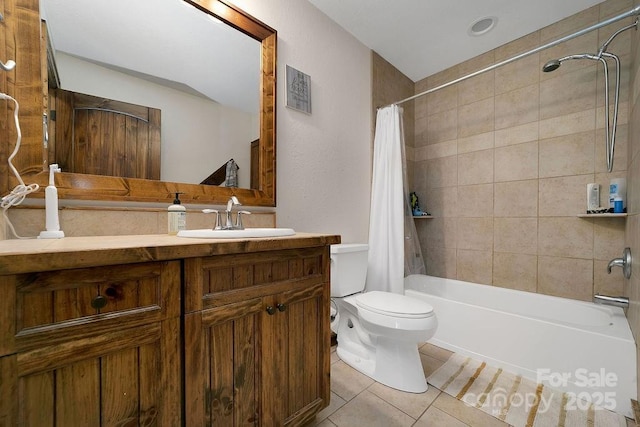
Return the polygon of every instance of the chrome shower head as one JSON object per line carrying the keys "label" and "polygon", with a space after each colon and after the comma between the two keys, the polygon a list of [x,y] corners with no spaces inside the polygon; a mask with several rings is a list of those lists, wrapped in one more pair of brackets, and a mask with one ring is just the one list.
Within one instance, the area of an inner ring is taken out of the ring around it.
{"label": "chrome shower head", "polygon": [[544,64],[542,68],[542,72],[550,72],[554,71],[559,68],[562,62],[569,60],[583,59],[598,60],[602,61],[602,59],[595,55],[585,53],[583,54],[578,54],[570,55],[560,58],[551,60]]}
{"label": "chrome shower head", "polygon": [[542,66],[542,71],[545,72],[550,72],[554,71],[560,67],[561,63],[562,62],[558,59],[553,59],[544,64],[543,68]]}

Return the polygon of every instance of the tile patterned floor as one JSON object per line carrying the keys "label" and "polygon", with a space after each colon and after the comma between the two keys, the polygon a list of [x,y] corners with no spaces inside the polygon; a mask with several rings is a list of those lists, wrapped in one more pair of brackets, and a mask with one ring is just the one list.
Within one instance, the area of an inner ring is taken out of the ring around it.
{"label": "tile patterned floor", "polygon": [[[467,426],[478,427],[507,427],[507,424],[475,408],[470,407],[432,386],[423,394],[406,393],[385,386],[360,373],[340,360],[333,346],[332,350],[331,385],[331,405],[320,412],[312,426],[325,427],[379,427],[407,426],[424,427],[428,426],[447,427],[463,427]],[[428,343],[420,347],[420,351],[424,372],[428,376],[442,365],[452,353]],[[628,420],[628,427],[636,426],[634,422]]]}

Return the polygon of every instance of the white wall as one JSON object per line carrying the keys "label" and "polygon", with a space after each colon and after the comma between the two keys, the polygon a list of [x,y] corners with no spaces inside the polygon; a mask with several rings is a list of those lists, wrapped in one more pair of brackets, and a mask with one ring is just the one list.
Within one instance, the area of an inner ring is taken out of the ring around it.
{"label": "white wall", "polygon": [[[278,31],[277,144],[277,225],[307,232],[320,232],[340,234],[344,243],[367,242],[370,198],[371,140],[371,51],[307,1],[293,0],[235,0],[233,3]],[[311,76],[312,115],[308,115],[285,107],[285,64]]]}

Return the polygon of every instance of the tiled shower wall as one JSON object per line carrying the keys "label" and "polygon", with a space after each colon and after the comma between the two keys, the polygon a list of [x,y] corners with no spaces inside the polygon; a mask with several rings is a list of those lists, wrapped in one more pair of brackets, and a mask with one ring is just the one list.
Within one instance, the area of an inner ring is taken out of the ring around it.
{"label": "tiled shower wall", "polygon": [[[608,204],[608,186],[610,178],[627,176],[629,97],[629,71],[631,63],[631,31],[620,34],[610,46],[610,51],[619,55],[622,63],[622,85],[614,173],[607,173],[604,150],[604,79],[601,63],[587,60],[567,61],[554,73],[542,73],[542,65],[550,59],[583,52],[595,53],[603,42],[618,28],[631,22],[630,18],[415,100],[415,133],[413,143],[414,187],[423,205],[435,218],[416,220],[428,274],[583,300],[591,300],[594,293],[618,295],[623,293],[622,269],[616,268],[609,276],[605,268],[610,259],[621,256],[624,246],[625,218],[578,218],[586,209],[586,184],[593,182],[601,184],[601,205]],[[417,82],[414,89],[418,93],[550,42],[632,8],[633,1],[609,0],[527,36]]]}

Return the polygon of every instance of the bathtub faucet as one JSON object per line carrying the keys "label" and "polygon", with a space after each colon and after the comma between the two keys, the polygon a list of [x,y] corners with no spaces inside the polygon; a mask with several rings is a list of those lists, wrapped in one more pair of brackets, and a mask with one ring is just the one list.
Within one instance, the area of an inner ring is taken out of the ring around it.
{"label": "bathtub faucet", "polygon": [[623,256],[620,258],[614,258],[608,263],[607,270],[610,275],[612,267],[618,266],[623,268],[623,273],[625,278],[629,279],[631,276],[631,268],[632,260],[629,246],[623,250]]}
{"label": "bathtub faucet", "polygon": [[593,302],[597,304],[608,305],[624,308],[628,308],[629,302],[629,298],[620,296],[619,297],[615,297],[597,294],[593,297]]}

